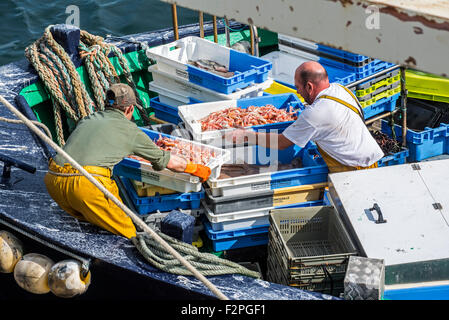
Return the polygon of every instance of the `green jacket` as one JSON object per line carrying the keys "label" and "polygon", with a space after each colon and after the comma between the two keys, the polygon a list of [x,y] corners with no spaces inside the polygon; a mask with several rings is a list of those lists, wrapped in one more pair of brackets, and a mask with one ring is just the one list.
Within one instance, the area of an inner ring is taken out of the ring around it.
{"label": "green jacket", "polygon": [[[167,165],[170,158],[170,153],[162,150],[134,123],[126,118],[122,111],[115,109],[107,109],[104,111],[98,111],[82,119],[69,137],[63,149],[67,153],[82,166],[97,166],[110,168],[112,170],[114,165],[121,161],[125,157],[133,154],[149,160],[155,170],[163,170]],[[54,160],[59,166],[63,166],[65,162],[63,157],[58,154],[55,156]]]}

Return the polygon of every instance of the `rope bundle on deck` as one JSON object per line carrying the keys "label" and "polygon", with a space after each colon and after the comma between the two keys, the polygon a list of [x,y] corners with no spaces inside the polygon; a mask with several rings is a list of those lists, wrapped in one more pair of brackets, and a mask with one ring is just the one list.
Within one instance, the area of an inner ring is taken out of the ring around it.
{"label": "rope bundle on deck", "polygon": [[[52,102],[54,118],[57,133],[56,140],[60,146],[65,145],[62,122],[61,111],[66,111],[66,115],[76,123],[83,118],[95,111],[104,110],[105,93],[111,84],[120,82],[120,78],[108,57],[111,52],[117,57],[128,85],[132,87],[136,95],[138,105],[142,105],[126,59],[116,46],[105,43],[102,37],[92,35],[80,29],[80,41],[79,48],[80,56],[84,61],[91,85],[93,96],[92,100],[73,63],[64,49],[54,38],[50,30],[52,26],[48,26],[45,30],[43,36],[25,49],[25,55],[36,70],[46,89]],[[145,121],[149,123],[149,119],[144,110],[138,108]]]}
{"label": "rope bundle on deck", "polygon": [[[259,273],[250,270],[234,262],[220,258],[210,253],[199,252],[197,248],[191,245],[171,237],[159,231],[154,231],[176,250],[193,266],[204,276],[212,276],[228,274],[240,274],[251,277],[258,278],[260,277]],[[192,275],[192,273],[187,269],[155,240],[147,234],[142,234],[138,233],[137,238],[132,239],[134,244],[147,261],[155,267],[169,273],[181,275]]]}

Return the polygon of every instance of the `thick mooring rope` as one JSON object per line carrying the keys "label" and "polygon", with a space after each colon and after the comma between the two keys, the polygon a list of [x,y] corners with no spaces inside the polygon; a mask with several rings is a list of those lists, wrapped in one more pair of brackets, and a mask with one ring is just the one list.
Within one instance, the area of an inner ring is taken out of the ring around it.
{"label": "thick mooring rope", "polygon": [[[220,258],[210,253],[201,252],[194,246],[178,240],[156,230],[160,237],[166,241],[175,249],[182,254],[184,258],[188,261],[204,276],[211,276],[229,274],[240,274],[251,277],[260,278],[259,273],[250,270],[238,264],[228,260]],[[139,234],[133,240],[134,244],[147,261],[154,266],[166,272],[182,275],[192,275],[192,273],[187,269],[153,238],[149,238],[147,234]]]}
{"label": "thick mooring rope", "polygon": [[104,193],[106,197],[110,199],[131,218],[134,223],[153,238],[165,249],[177,259],[199,280],[214,294],[220,299],[225,300],[230,300],[217,288],[174,249],[132,211],[119,200],[108,190],[67,153],[41,131],[28,119],[23,115],[2,96],[0,94],[0,102],[4,104],[16,117],[23,121],[28,128],[36,134],[53,148],[54,148],[56,152],[62,156],[76,169],[81,173],[93,184]]}
{"label": "thick mooring rope", "polygon": [[[119,77],[108,57],[111,52],[117,57],[128,85],[132,87],[136,95],[138,105],[143,106],[137,91],[126,59],[116,46],[105,43],[102,37],[92,35],[85,31],[80,30],[80,56],[84,60],[91,85],[95,102],[90,97],[72,61],[63,48],[54,39],[50,30],[51,25],[45,29],[43,36],[25,49],[25,55],[36,70],[46,89],[52,102],[56,133],[56,140],[61,147],[65,144],[61,111],[65,112],[67,116],[76,123],[83,118],[95,111],[104,110],[105,93],[111,84],[121,82]],[[143,108],[139,107],[139,112],[147,125],[151,122]]]}
{"label": "thick mooring rope", "polygon": [[114,45],[106,43],[102,37],[93,35],[81,29],[80,34],[80,43],[79,47],[80,51],[80,55],[84,60],[94,94],[97,103],[97,107],[101,110],[104,110],[105,93],[111,83],[119,83],[120,79],[114,67],[108,58],[111,53],[116,56],[124,75],[126,82],[133,90],[135,94],[139,111],[147,125],[151,121],[143,108],[141,108],[143,105],[138,93],[127,61],[119,49]]}

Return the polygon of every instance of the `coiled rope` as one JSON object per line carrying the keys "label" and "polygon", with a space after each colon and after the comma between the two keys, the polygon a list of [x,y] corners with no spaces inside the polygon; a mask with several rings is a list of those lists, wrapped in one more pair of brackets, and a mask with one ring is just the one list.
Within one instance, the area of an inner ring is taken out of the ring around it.
{"label": "coiled rope", "polygon": [[[216,287],[200,272],[187,260],[192,260],[187,254],[186,259],[164,240],[158,233],[153,230],[134,213],[110,192],[68,154],[54,142],[42,132],[28,119],[23,115],[2,96],[0,94],[0,102],[4,104],[15,116],[25,123],[30,130],[35,133],[58,152],[62,156],[76,169],[81,173],[93,184],[100,190],[130,217],[134,223],[146,233],[145,237],[149,236],[156,241],[161,248],[163,248],[175,258],[194,276],[199,280],[214,294],[220,299],[225,300],[230,300]],[[133,243],[142,239],[140,234],[137,239],[132,239]],[[140,245],[141,250],[145,250],[143,245]],[[144,243],[148,243],[146,239]]]}
{"label": "coiled rope", "polygon": [[[194,246],[178,240],[156,230],[157,234],[170,244],[174,248],[202,274],[206,276],[211,276],[229,274],[240,274],[256,278],[260,277],[259,273],[250,270],[238,264],[228,260],[222,259],[210,253],[199,252],[197,248]],[[190,271],[182,266],[182,264],[176,259],[157,241],[153,238],[149,237],[146,233],[141,234],[137,233],[137,238],[133,238],[132,241],[139,251],[150,264],[166,272],[182,275],[193,275]]]}
{"label": "coiled rope", "polygon": [[45,29],[43,36],[25,49],[25,55],[36,70],[48,93],[52,102],[54,118],[56,129],[56,140],[59,146],[63,146],[65,143],[63,131],[61,111],[65,111],[67,116],[76,123],[83,118],[95,111],[104,110],[105,93],[111,84],[120,82],[120,78],[108,57],[111,52],[117,57],[128,85],[134,90],[137,100],[139,112],[147,125],[151,122],[143,107],[133,80],[127,60],[116,46],[105,43],[103,38],[90,34],[84,30],[80,30],[80,41],[79,48],[80,56],[84,61],[93,92],[94,102],[91,98],[74,65],[66,51],[54,39],[51,30],[52,24]]}

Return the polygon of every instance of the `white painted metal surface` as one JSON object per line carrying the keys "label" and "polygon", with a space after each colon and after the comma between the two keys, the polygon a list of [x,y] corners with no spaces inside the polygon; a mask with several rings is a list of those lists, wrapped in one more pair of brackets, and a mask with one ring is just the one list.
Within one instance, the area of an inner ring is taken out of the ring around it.
{"label": "white painted metal surface", "polygon": [[[419,163],[420,170],[415,170],[412,164],[399,165],[367,170],[333,174],[329,174],[330,192],[334,203],[339,213],[348,221],[348,225],[365,255],[371,258],[384,259],[386,267],[396,265],[449,258],[449,227],[447,220],[449,206],[449,160],[441,160],[424,163]],[[376,211],[370,211],[375,202],[380,208],[386,223],[374,223],[378,218]],[[434,209],[434,203],[440,203],[443,209]]]}
{"label": "white painted metal surface", "polygon": [[160,0],[221,17],[225,17],[247,24],[253,24],[264,29],[327,45],[352,52],[369,56],[397,64],[404,65],[423,71],[449,77],[449,64],[446,59],[449,52],[449,0],[417,0],[413,1],[389,0],[360,0],[356,1],[340,0],[255,0],[248,1],[236,0],[220,1],[216,0]]}

